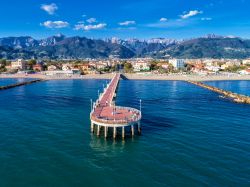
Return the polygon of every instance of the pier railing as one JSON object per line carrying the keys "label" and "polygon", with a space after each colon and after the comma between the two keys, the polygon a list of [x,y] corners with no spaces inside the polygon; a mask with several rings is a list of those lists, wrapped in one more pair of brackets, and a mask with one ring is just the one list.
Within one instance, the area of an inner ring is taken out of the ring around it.
{"label": "pier railing", "polygon": [[102,116],[98,116],[92,115],[94,111],[91,112],[91,119],[97,122],[111,124],[122,124],[135,123],[139,121],[140,121],[141,117],[141,111],[138,110],[133,108],[128,107],[124,107],[116,106],[114,107],[114,111],[118,109],[123,110],[127,110],[131,112],[132,116],[128,118],[122,119],[116,119],[115,116],[115,112],[113,115],[114,118],[109,118],[111,119],[100,117]]}

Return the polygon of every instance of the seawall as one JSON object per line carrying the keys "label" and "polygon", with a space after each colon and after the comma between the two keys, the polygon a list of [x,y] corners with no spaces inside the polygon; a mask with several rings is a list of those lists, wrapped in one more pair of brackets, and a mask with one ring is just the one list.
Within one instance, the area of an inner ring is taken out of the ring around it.
{"label": "seawall", "polygon": [[216,87],[210,86],[201,82],[193,81],[186,81],[190,83],[198,86],[212,91],[220,94],[226,97],[227,98],[231,99],[235,102],[237,103],[241,103],[250,104],[250,97],[248,96],[235,93],[231,92],[232,91],[227,91]]}

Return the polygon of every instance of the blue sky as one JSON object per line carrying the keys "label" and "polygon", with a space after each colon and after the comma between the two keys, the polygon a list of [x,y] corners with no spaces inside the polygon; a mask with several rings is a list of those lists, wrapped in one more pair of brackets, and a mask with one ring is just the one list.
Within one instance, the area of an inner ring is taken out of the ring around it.
{"label": "blue sky", "polygon": [[70,36],[76,35],[97,38],[117,37],[124,38],[152,38],[156,37],[175,38],[180,39],[201,36],[211,33],[222,35],[230,35],[239,36],[245,38],[250,38],[250,15],[249,10],[250,4],[250,0],[92,0],[88,1],[82,0],[9,0],[1,2],[0,7],[0,37],[11,36],[31,36],[37,38],[43,38],[60,33]]}

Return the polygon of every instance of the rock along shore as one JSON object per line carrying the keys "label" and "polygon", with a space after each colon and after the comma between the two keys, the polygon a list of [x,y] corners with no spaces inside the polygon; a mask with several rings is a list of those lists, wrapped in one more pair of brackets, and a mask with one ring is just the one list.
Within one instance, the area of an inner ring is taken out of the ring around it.
{"label": "rock along shore", "polygon": [[250,97],[248,96],[235,93],[231,92],[232,91],[227,91],[216,87],[210,86],[201,82],[193,81],[186,81],[190,83],[198,86],[212,91],[220,94],[226,97],[227,98],[232,99],[234,102],[239,103],[250,104]]}

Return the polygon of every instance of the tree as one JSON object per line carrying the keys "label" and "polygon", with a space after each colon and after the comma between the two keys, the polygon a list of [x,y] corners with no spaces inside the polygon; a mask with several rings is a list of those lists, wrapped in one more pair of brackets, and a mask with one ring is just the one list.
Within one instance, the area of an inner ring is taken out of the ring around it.
{"label": "tree", "polygon": [[36,60],[32,59],[28,61],[28,65],[31,66],[35,65],[37,62]]}
{"label": "tree", "polygon": [[150,70],[158,70],[159,68],[157,65],[158,62],[157,61],[154,61],[150,62]]}
{"label": "tree", "polygon": [[168,71],[169,69],[169,73],[174,73],[175,71],[175,69],[173,65],[171,64],[169,64]]}
{"label": "tree", "polygon": [[7,71],[6,67],[7,63],[8,62],[4,59],[1,59],[0,62],[0,72],[4,72]]}
{"label": "tree", "polygon": [[225,69],[226,71],[231,72],[235,72],[245,69],[245,67],[243,66],[238,66],[235,65],[231,66]]}
{"label": "tree", "polygon": [[185,64],[185,69],[187,72],[192,71],[190,70],[194,67],[190,64]]}
{"label": "tree", "polygon": [[127,62],[124,64],[124,69],[126,73],[132,72],[133,68],[132,64]]}
{"label": "tree", "polygon": [[4,65],[4,68],[7,64],[7,63],[6,59],[0,59],[0,63],[3,68]]}
{"label": "tree", "polygon": [[36,60],[32,59],[28,61],[27,65],[27,69],[32,70],[33,69],[33,65],[37,64],[36,63]]}

